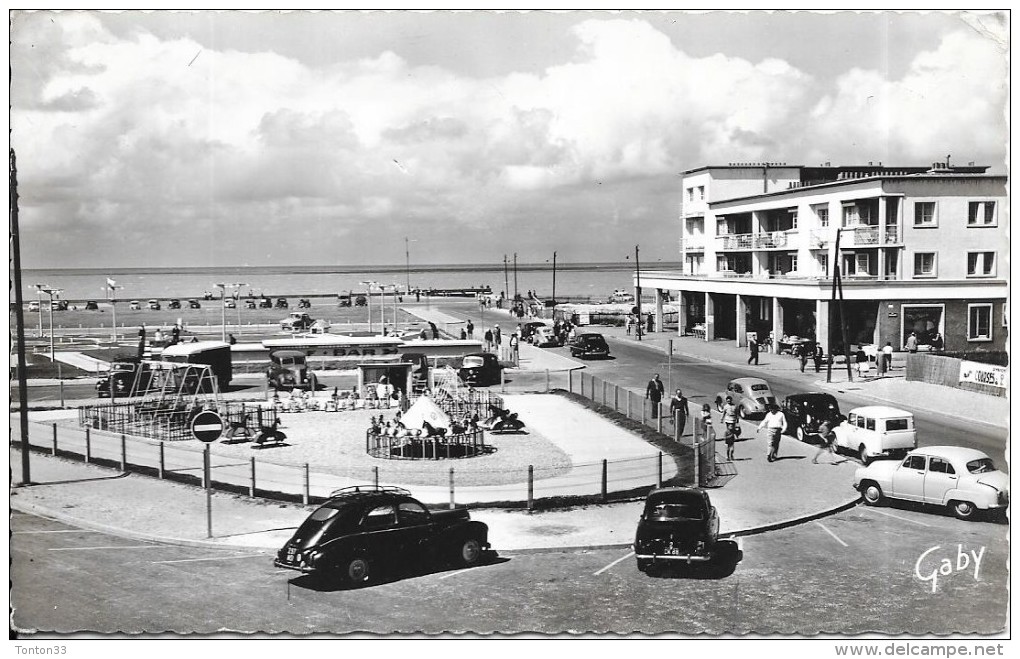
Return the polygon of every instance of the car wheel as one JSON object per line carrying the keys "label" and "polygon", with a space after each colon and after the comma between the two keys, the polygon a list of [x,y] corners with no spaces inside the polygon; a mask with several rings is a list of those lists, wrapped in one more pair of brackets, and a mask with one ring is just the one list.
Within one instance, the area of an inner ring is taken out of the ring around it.
{"label": "car wheel", "polygon": [[802,442],[806,442],[806,434],[803,426],[799,425],[795,429],[795,434],[798,441]]}
{"label": "car wheel", "polygon": [[870,506],[876,506],[880,504],[883,497],[881,489],[878,485],[872,481],[868,481],[863,484],[863,488],[862,492],[865,503]]}
{"label": "car wheel", "polygon": [[362,557],[357,557],[347,562],[345,573],[346,578],[349,583],[354,586],[362,585],[368,582],[370,577],[370,569],[368,561]]}
{"label": "car wheel", "polygon": [[868,454],[865,445],[861,444],[858,449],[858,456],[862,463],[866,466],[872,462],[872,458]]}
{"label": "car wheel", "polygon": [[954,501],[950,503],[951,510],[956,517],[962,520],[970,520],[976,515],[977,509],[972,503],[965,501]]}
{"label": "car wheel", "polygon": [[482,552],[481,543],[475,538],[467,538],[458,545],[459,549],[456,558],[456,563],[462,567],[469,567],[478,563],[481,557]]}
{"label": "car wheel", "polygon": [[738,415],[740,419],[745,420],[747,419],[747,413],[746,409],[742,406],[738,408]]}

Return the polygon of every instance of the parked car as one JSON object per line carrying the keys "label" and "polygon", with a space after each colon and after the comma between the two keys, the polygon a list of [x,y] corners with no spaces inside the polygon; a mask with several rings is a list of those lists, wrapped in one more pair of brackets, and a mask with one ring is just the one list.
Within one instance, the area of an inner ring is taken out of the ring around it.
{"label": "parked car", "polygon": [[500,383],[502,368],[496,355],[492,353],[480,352],[468,354],[464,356],[461,367],[458,371],[458,375],[462,381],[469,385],[476,386],[486,386]]}
{"label": "parked car", "polygon": [[28,305],[28,312],[38,312],[40,309],[40,301],[30,301]]}
{"label": "parked car", "polygon": [[974,449],[954,446],[930,446],[910,451],[901,462],[881,461],[856,469],[853,487],[861,492],[867,505],[879,505],[885,498],[900,499],[948,507],[953,514],[962,519],[972,519],[981,511],[1005,509],[1009,502],[1009,476],[996,468],[993,462],[985,453]]}
{"label": "parked car", "polygon": [[97,301],[90,300],[85,302],[85,310],[90,310],[94,311],[99,309]]}
{"label": "parked car", "polygon": [[247,298],[245,302],[245,308],[248,309],[256,309],[257,307],[257,301],[251,298]]}
{"label": "parked car", "polygon": [[224,307],[228,309],[236,309],[236,301],[231,298],[224,298]]}
{"label": "parked car", "polygon": [[846,422],[835,428],[835,446],[837,450],[843,449],[855,453],[866,466],[877,457],[901,458],[917,446],[913,415],[909,412],[899,409],[885,406],[866,406],[852,409],[848,414]]}
{"label": "parked car", "polygon": [[97,397],[111,397],[111,378],[113,386],[113,392],[114,397],[134,394],[143,394],[148,390],[152,382],[153,374],[149,364],[144,362],[139,357],[122,357],[111,363],[108,375],[100,378],[95,385]]}
{"label": "parked car", "polygon": [[132,310],[140,310],[141,306],[140,301],[136,300],[132,300],[129,304],[129,309]]}
{"label": "parked car", "polygon": [[267,370],[267,379],[270,387],[280,390],[306,389],[310,391],[316,391],[318,383],[316,375],[308,368],[305,351],[284,349],[270,352],[270,365]]}
{"label": "parked car", "polygon": [[281,297],[276,300],[275,307],[278,308],[288,308],[289,306],[288,302],[286,298]]}
{"label": "parked car", "polygon": [[732,397],[733,403],[737,408],[738,415],[742,418],[748,418],[754,416],[764,416],[770,405],[774,405],[777,401],[768,384],[765,380],[758,378],[744,377],[731,380],[726,390],[716,395],[715,402],[717,410],[721,412],[727,396]]}
{"label": "parked car", "polygon": [[367,299],[365,295],[358,295],[355,299],[355,306],[359,307],[363,307],[367,305]]}
{"label": "parked car", "polygon": [[551,327],[546,326],[542,326],[535,329],[530,338],[532,344],[538,347],[557,347],[561,345],[560,339],[553,331]]}
{"label": "parked car", "polygon": [[712,559],[719,533],[719,517],[715,507],[711,503],[708,493],[699,488],[679,487],[666,487],[652,490],[647,496],[642,514],[639,519],[633,548],[636,556],[638,570],[644,572],[663,564],[689,564],[695,562],[706,562]]}
{"label": "parked car", "polygon": [[298,304],[298,308],[311,308],[311,304],[309,299],[307,298],[300,298]]}
{"label": "parked car", "polygon": [[335,491],[330,498],[307,518],[277,554],[273,565],[302,572],[321,578],[340,577],[350,585],[359,586],[368,583],[374,574],[387,568],[415,568],[429,563],[448,562],[460,567],[476,566],[489,546],[487,524],[470,519],[469,511],[463,507],[430,511],[401,487],[355,486]]}
{"label": "parked car", "polygon": [[161,310],[161,305],[158,299],[149,299],[147,305],[148,309],[153,310]]}
{"label": "parked car", "polygon": [[197,309],[201,308],[201,305],[199,301],[195,299],[192,299],[188,301],[188,307],[191,309]]}
{"label": "parked car", "polygon": [[519,338],[523,341],[531,341],[531,338],[536,329],[540,327],[549,327],[544,321],[530,321],[522,324],[521,335]]}
{"label": "parked car", "polygon": [[51,309],[55,311],[62,311],[67,310],[69,305],[68,301],[64,300],[51,300]]}
{"label": "parked car", "polygon": [[590,358],[594,357],[607,358],[610,356],[610,351],[607,343],[603,335],[598,333],[582,333],[576,335],[574,339],[569,342],[570,355],[574,357]]}
{"label": "parked car", "polygon": [[271,298],[266,297],[262,297],[259,302],[258,307],[261,308],[273,308],[273,302]]}
{"label": "parked car", "polygon": [[179,299],[170,299],[167,305],[168,309],[181,309],[181,303]]}
{"label": "parked car", "polygon": [[781,408],[787,420],[788,432],[802,442],[818,438],[818,429],[823,421],[829,422],[830,428],[835,428],[842,420],[837,400],[832,395],[824,393],[810,392],[790,395],[786,397],[783,402]]}
{"label": "parked car", "polygon": [[280,321],[281,330],[292,331],[306,330],[310,329],[315,322],[308,313],[296,312],[290,312],[288,317]]}

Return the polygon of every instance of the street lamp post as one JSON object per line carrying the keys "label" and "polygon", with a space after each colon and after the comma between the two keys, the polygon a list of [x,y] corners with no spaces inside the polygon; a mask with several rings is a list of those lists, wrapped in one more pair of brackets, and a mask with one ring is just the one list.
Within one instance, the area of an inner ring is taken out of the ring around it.
{"label": "street lamp post", "polygon": [[124,287],[122,286],[117,286],[115,281],[109,278],[107,278],[105,287],[107,295],[107,299],[111,302],[113,326],[113,334],[112,339],[115,343],[117,339],[116,308],[116,289]]}
{"label": "street lamp post", "polygon": [[217,283],[213,286],[220,288],[221,292],[221,337],[222,341],[226,342],[225,319],[225,291],[228,284],[222,283]]}
{"label": "street lamp post", "polygon": [[372,299],[372,288],[377,285],[375,281],[362,281],[361,284],[367,286],[368,318],[369,332],[373,333],[372,316],[372,307],[371,303]]}
{"label": "street lamp post", "polygon": [[38,283],[34,285],[37,290],[38,312],[38,323],[39,321],[38,337],[42,339],[43,333],[43,321],[41,301],[41,295],[44,289],[48,288],[48,284],[40,284]]}
{"label": "street lamp post", "polygon": [[[49,317],[50,331],[50,351],[51,365],[56,363],[55,357],[54,336],[55,333],[52,314],[53,308],[54,295],[58,295],[63,290],[47,287],[42,289],[42,292],[47,293],[50,299]],[[58,369],[58,379],[59,377],[59,367]]]}
{"label": "street lamp post", "polygon": [[641,296],[640,269],[639,252],[639,246],[636,244],[635,249],[636,277],[636,298],[637,314],[636,335],[638,340],[641,341],[643,332],[642,327]]}

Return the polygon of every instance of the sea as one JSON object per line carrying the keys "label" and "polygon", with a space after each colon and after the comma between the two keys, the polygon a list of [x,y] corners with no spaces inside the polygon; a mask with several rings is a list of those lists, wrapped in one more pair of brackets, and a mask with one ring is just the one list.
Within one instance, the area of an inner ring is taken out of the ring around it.
{"label": "sea", "polygon": [[[502,264],[403,266],[374,265],[357,267],[321,266],[155,268],[24,269],[22,273],[22,293],[25,301],[38,299],[37,285],[61,290],[59,297],[68,301],[108,300],[107,280],[115,282],[117,300],[157,298],[199,299],[207,292],[219,297],[218,283],[227,284],[228,295],[236,289],[243,298],[249,294],[275,297],[328,296],[368,291],[370,281],[375,289],[395,285],[399,290],[483,288],[488,286],[495,294],[506,290],[511,297],[515,291],[526,296],[529,290],[542,298],[552,298],[555,290],[555,299],[604,300],[617,289],[632,290],[635,269],[631,262],[616,263],[577,263],[557,264],[554,272],[552,264],[508,264],[505,269]],[[679,269],[681,264],[658,261],[648,269]]]}

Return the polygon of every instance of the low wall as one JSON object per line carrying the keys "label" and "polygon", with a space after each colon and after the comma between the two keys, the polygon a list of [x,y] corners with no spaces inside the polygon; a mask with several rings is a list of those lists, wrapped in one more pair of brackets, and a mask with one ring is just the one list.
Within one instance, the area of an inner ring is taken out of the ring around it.
{"label": "low wall", "polygon": [[1006,397],[1007,388],[970,382],[960,382],[961,365],[965,362],[959,358],[930,354],[916,353],[907,355],[906,380],[911,381],[919,381],[1000,397]]}

